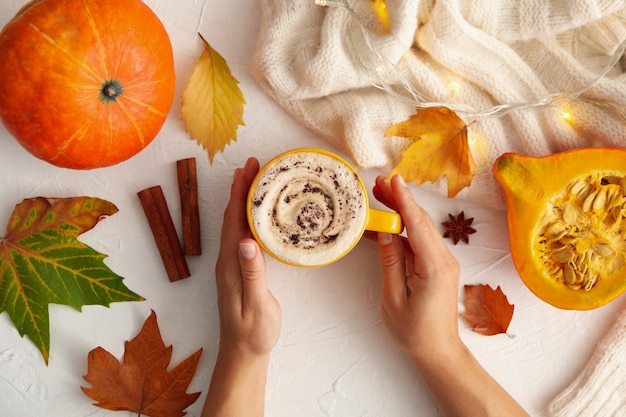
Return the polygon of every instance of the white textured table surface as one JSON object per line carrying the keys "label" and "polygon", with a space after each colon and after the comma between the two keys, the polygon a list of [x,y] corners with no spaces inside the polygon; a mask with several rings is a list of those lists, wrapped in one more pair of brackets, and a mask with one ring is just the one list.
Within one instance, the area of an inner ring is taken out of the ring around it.
{"label": "white textured table surface", "polygon": [[[90,171],[75,171],[56,168],[29,155],[0,126],[0,224],[5,224],[15,205],[28,196],[65,197],[88,195],[113,201],[121,209],[80,239],[107,255],[106,265],[125,278],[125,285],[146,298],[145,302],[115,303],[109,308],[88,305],[81,313],[64,306],[50,305],[51,352],[49,366],[45,366],[38,350],[29,340],[20,338],[5,312],[0,317],[0,415],[4,417],[68,417],[133,415],[97,409],[80,390],[87,367],[87,353],[99,345],[121,359],[124,343],[135,336],[152,309],[156,312],[165,343],[174,345],[173,365],[202,347],[205,351],[188,392],[203,391],[198,401],[187,409],[189,417],[200,414],[217,351],[218,327],[214,273],[222,215],[228,196],[232,172],[253,154],[263,162],[278,153],[298,146],[329,146],[297,123],[262,92],[251,76],[249,66],[259,29],[259,6],[249,0],[196,0],[190,1],[146,0],[166,26],[174,46],[177,76],[177,99],[164,127],[155,141],[139,155],[114,167]],[[438,415],[437,409],[416,372],[388,335],[379,316],[380,270],[375,243],[363,241],[350,255],[332,266],[310,270],[292,269],[268,258],[269,285],[282,306],[284,320],[281,337],[272,357],[267,393],[267,416],[405,417]],[[514,270],[508,248],[505,212],[487,209],[415,189],[416,198],[439,223],[460,210],[475,218],[476,233],[469,244],[450,247],[462,265],[461,283],[500,285],[516,308],[509,331],[515,338],[504,335],[489,337],[474,334],[461,322],[462,337],[485,367],[535,416],[541,416],[544,405],[573,379],[586,363],[594,347],[624,303],[623,297],[603,308],[588,312],[560,311],[540,301],[524,287]],[[202,48],[198,31],[226,58],[246,97],[245,126],[239,129],[239,140],[216,157],[212,167],[204,151],[189,139],[180,120],[180,96]],[[149,186],[162,185],[174,219],[179,219],[180,209],[176,179],[175,160],[194,156],[198,159],[203,256],[189,260],[192,278],[172,284],[168,281],[136,193]],[[0,25],[4,25],[22,5],[21,0],[1,0]],[[361,171],[369,186],[379,172]]]}

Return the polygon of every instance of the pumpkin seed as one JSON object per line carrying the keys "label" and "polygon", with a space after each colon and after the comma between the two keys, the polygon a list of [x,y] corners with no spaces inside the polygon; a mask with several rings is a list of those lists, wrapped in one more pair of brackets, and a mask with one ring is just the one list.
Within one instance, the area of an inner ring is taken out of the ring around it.
{"label": "pumpkin seed", "polygon": [[594,287],[598,280],[599,276],[599,274],[595,274],[589,278],[588,279],[584,287],[585,291],[589,291]]}
{"label": "pumpkin seed", "polygon": [[581,201],[584,201],[594,189],[594,188],[587,180],[583,180],[583,186],[578,193],[576,193],[577,198]]}
{"label": "pumpkin seed", "polygon": [[593,203],[597,194],[599,194],[597,190],[588,194],[588,195],[584,200],[584,201],[582,205],[582,209],[584,213],[590,212],[593,206]]}
{"label": "pumpkin seed", "polygon": [[567,232],[567,230],[564,225],[560,222],[556,222],[551,224],[550,224],[546,230],[545,235],[551,240],[559,240],[564,237]]}
{"label": "pumpkin seed", "polygon": [[605,208],[607,209],[611,209],[614,207],[623,205],[621,187],[618,185],[611,184],[606,186],[607,192]]}
{"label": "pumpkin seed", "polygon": [[576,238],[572,236],[566,235],[565,235],[559,240],[559,244],[563,246],[566,246],[574,244],[576,240]]}
{"label": "pumpkin seed", "polygon": [[571,284],[575,283],[576,279],[576,275],[570,264],[572,263],[567,263],[563,268],[563,276],[564,280],[567,284]]}
{"label": "pumpkin seed", "polygon": [[615,254],[615,249],[609,245],[605,244],[599,244],[594,246],[595,252],[599,255],[604,258],[606,258],[610,257]]}
{"label": "pumpkin seed", "polygon": [[573,259],[575,255],[575,253],[572,249],[565,247],[560,250],[554,252],[553,257],[554,260],[559,263],[567,263]]}
{"label": "pumpkin seed", "polygon": [[603,188],[599,190],[595,197],[593,201],[592,210],[597,211],[599,211],[604,210],[607,202],[607,187],[603,187]]}
{"label": "pumpkin seed", "polygon": [[566,283],[566,286],[572,290],[576,291],[581,289],[583,287],[579,284],[570,283]]}
{"label": "pumpkin seed", "polygon": [[563,215],[562,215],[564,222],[571,225],[575,224],[578,217],[578,211],[579,211],[574,204],[570,203],[564,206],[563,211]]}
{"label": "pumpkin seed", "polygon": [[582,192],[582,190],[588,186],[588,183],[586,179],[580,179],[573,182],[569,185],[567,189],[569,193],[576,196],[580,193]]}

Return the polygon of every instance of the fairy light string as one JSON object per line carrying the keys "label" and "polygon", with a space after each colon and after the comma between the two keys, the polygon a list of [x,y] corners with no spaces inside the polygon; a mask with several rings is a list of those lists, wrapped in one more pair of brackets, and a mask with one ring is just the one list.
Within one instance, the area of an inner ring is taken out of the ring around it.
{"label": "fairy light string", "polygon": [[[533,101],[525,102],[500,104],[484,109],[476,109],[469,105],[462,103],[452,103],[435,101],[416,90],[413,86],[397,68],[395,64],[386,59],[379,51],[364,21],[346,0],[315,0],[315,5],[327,7],[340,7],[345,9],[349,15],[344,28],[347,42],[354,61],[362,71],[371,78],[373,87],[383,90],[397,99],[412,104],[417,108],[440,107],[447,107],[467,119],[475,121],[482,118],[498,118],[520,110],[528,110],[551,109],[557,110],[562,119],[568,123],[572,121],[572,114],[568,108],[570,104],[598,85],[621,60],[626,50],[626,39],[623,40],[601,73],[584,86],[576,91],[554,93]],[[371,0],[379,16],[386,11],[386,0]],[[461,83],[456,80],[452,80],[445,85],[449,92],[454,93],[460,91]],[[622,109],[609,103],[594,103],[605,107],[609,107],[626,120],[626,115]],[[392,75],[395,80],[399,80],[399,85],[392,86],[385,79]],[[353,39],[356,33],[361,39]],[[363,48],[366,54],[358,51]],[[357,46],[360,42],[364,47]]]}

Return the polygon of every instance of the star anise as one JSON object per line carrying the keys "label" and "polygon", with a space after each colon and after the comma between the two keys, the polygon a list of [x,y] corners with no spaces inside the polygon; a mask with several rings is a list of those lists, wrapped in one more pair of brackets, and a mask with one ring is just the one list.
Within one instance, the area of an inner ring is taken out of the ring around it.
{"label": "star anise", "polygon": [[469,243],[469,235],[477,232],[471,225],[472,225],[474,219],[470,218],[466,219],[463,210],[455,217],[451,214],[448,214],[450,220],[442,223],[445,229],[443,237],[451,239],[455,246],[460,240],[467,244]]}

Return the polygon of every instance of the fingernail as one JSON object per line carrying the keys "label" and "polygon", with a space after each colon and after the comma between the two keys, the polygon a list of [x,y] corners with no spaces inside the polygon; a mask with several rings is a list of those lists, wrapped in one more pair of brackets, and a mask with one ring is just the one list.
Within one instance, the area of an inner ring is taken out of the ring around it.
{"label": "fingernail", "polygon": [[393,237],[392,235],[388,233],[384,233],[380,232],[379,234],[378,232],[378,240],[380,244],[380,245],[385,246],[391,244],[393,241]]}
{"label": "fingernail", "polygon": [[245,164],[245,168],[251,168],[254,164],[255,166],[256,160],[254,158],[251,157],[247,159]]}
{"label": "fingernail", "polygon": [[239,250],[242,257],[247,260],[253,260],[256,255],[256,246],[251,243],[245,242],[243,242],[239,244]]}

